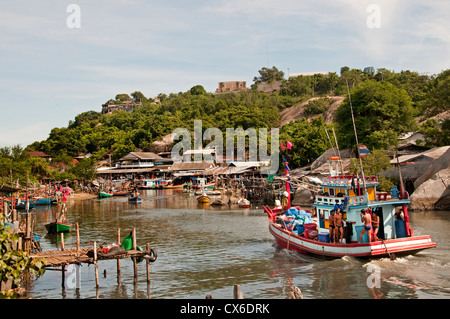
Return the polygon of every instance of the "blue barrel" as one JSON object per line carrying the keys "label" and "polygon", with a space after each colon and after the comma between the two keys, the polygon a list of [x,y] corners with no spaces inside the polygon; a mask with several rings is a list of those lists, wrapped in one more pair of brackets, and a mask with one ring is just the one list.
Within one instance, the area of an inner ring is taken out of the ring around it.
{"label": "blue barrel", "polygon": [[318,236],[320,242],[322,242],[329,243],[330,241],[329,233],[319,233]]}
{"label": "blue barrel", "polygon": [[[357,235],[356,239],[358,242],[363,228],[364,226],[362,225],[360,226],[355,226],[356,231]],[[363,236],[361,240],[361,243],[368,243],[369,241],[369,239],[367,231],[366,231]]]}
{"label": "blue barrel", "polygon": [[399,238],[403,238],[407,237],[406,230],[406,228],[404,220],[397,220],[396,222],[395,220],[396,237]]}

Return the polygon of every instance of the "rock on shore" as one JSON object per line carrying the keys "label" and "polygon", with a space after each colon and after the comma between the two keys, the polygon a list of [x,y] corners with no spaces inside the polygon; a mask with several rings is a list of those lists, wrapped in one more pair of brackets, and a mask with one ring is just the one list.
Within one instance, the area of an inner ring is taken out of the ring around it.
{"label": "rock on shore", "polygon": [[414,185],[415,189],[410,198],[411,202],[410,208],[413,210],[450,209],[450,148],[443,155],[433,162],[415,182]]}

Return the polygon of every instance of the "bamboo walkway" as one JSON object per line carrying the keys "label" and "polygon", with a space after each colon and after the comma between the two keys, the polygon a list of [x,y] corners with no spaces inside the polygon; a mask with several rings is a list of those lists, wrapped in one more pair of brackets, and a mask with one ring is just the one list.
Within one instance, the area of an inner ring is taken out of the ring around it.
{"label": "bamboo walkway", "polygon": [[[28,256],[33,259],[42,259],[45,267],[55,267],[73,264],[90,263],[92,264],[96,261],[128,258],[143,258],[153,263],[156,259],[156,258],[151,251],[146,251],[130,250],[125,253],[122,253],[110,255],[104,255],[98,254],[96,260],[93,255],[93,248],[88,249],[84,248],[79,250],[75,249],[65,249],[64,251],[58,250],[48,250],[36,253],[32,253]],[[87,253],[91,252],[91,254]]]}
{"label": "bamboo walkway", "polygon": [[[29,257],[34,260],[41,260],[45,267],[61,267],[61,271],[64,273],[66,265],[75,264],[87,263],[95,265],[95,273],[96,287],[99,288],[98,261],[117,259],[117,272],[119,282],[120,280],[120,260],[126,258],[131,258],[134,266],[134,282],[137,283],[137,264],[139,260],[146,259],[147,283],[150,283],[150,262],[154,262],[157,258],[157,254],[155,250],[150,248],[150,244],[146,243],[146,250],[138,250],[136,243],[136,228],[132,229],[133,244],[132,249],[127,251],[118,246],[113,246],[109,252],[103,253],[102,249],[98,247],[96,242],[93,243],[93,248],[80,248],[80,242],[78,222],[76,225],[76,249],[65,249],[64,244],[64,234],[60,232],[61,246],[61,250],[49,250],[32,253],[29,253]],[[117,230],[117,242],[120,243],[120,227]],[[64,287],[64,274],[62,278],[62,286]]]}

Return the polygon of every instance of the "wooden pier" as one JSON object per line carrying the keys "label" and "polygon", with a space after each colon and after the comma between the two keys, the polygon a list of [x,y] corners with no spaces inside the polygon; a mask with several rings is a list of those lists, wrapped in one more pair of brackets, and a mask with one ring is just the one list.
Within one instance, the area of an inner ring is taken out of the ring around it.
{"label": "wooden pier", "polygon": [[[134,283],[137,284],[137,264],[139,260],[146,260],[146,265],[147,283],[150,283],[150,263],[155,262],[157,258],[157,254],[155,250],[150,248],[148,243],[145,250],[139,250],[136,244],[136,231],[134,227],[132,231],[133,241],[133,248],[127,251],[118,245],[114,245],[107,253],[102,248],[97,246],[97,242],[93,242],[93,248],[81,248],[80,244],[79,229],[78,224],[76,224],[76,248],[70,249],[65,248],[63,232],[59,234],[61,241],[61,250],[48,250],[29,254],[30,259],[41,260],[46,268],[49,267],[54,268],[61,267],[62,275],[62,286],[64,289],[64,277],[65,267],[71,264],[75,264],[79,265],[83,263],[94,264],[95,268],[95,285],[98,289],[99,285],[98,261],[117,259],[117,278],[120,283],[120,260],[126,258],[131,258],[134,266]],[[120,243],[120,229],[117,229],[117,242]]]}

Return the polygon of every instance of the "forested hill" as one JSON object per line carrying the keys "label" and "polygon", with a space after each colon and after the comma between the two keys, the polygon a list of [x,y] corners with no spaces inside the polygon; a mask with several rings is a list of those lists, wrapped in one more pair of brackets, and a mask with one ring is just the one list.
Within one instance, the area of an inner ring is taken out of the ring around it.
{"label": "forested hill", "polygon": [[[67,161],[81,154],[92,153],[92,160],[99,160],[111,153],[114,158],[118,158],[131,151],[138,149],[149,151],[152,142],[180,127],[193,129],[193,120],[203,120],[203,128],[216,127],[225,132],[225,128],[271,128],[280,126],[280,114],[288,108],[298,105],[314,97],[321,97],[304,105],[304,112],[311,120],[300,118],[280,128],[281,138],[290,140],[295,147],[292,163],[293,167],[304,165],[327,149],[329,145],[324,128],[334,126],[341,147],[355,146],[348,97],[343,101],[333,114],[333,123],[327,125],[320,115],[326,112],[332,103],[332,99],[326,96],[347,96],[347,84],[351,91],[352,102],[360,142],[373,149],[384,149],[396,144],[399,134],[420,129],[427,136],[423,143],[431,146],[449,144],[449,121],[423,120],[450,109],[450,69],[432,77],[409,71],[396,72],[384,69],[367,68],[363,70],[342,67],[340,74],[334,73],[327,75],[301,76],[284,80],[284,73],[274,67],[260,69],[251,89],[242,92],[215,94],[206,92],[200,84],[185,92],[157,95],[160,102],[154,103],[140,92],[115,95],[115,103],[121,103],[125,100],[142,101],[143,105],[130,113],[119,111],[108,114],[101,114],[100,110],[81,113],[65,127],[52,129],[47,140],[37,141],[25,148],[30,151],[42,151],[58,159]],[[255,89],[258,83],[282,80],[280,91],[269,95]],[[4,149],[2,157],[7,156],[8,150]]]}

